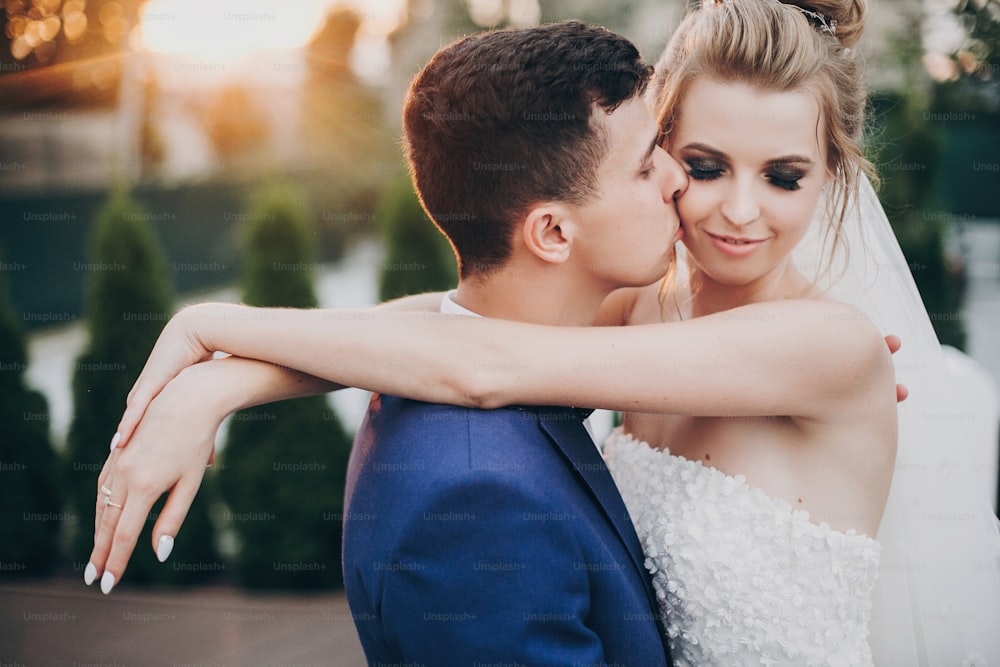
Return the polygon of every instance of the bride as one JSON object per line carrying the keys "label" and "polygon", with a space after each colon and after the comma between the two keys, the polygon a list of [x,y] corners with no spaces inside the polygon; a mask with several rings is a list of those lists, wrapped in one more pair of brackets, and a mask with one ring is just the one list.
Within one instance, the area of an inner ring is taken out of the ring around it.
{"label": "bride", "polygon": [[[606,456],[635,522],[666,615],[673,652],[678,664],[869,664],[906,665],[1000,664],[997,528],[987,500],[972,493],[976,462],[967,454],[938,345],[884,214],[868,183],[860,146],[865,94],[851,49],[864,21],[862,4],[827,2],[800,7],[771,0],[733,0],[696,9],[685,19],[660,62],[658,109],[665,145],[688,172],[692,184],[678,202],[687,250],[676,279],[656,288],[613,295],[604,308],[603,323],[653,326],[570,330],[382,311],[332,318],[320,311],[273,311],[258,319],[233,313],[239,306],[204,305],[185,310],[168,324],[132,393],[121,428],[123,447],[152,399],[184,368],[219,350],[292,368],[332,381],[419,399],[487,407],[512,403],[591,405],[625,410],[624,425],[606,443]],[[853,399],[852,368],[847,365],[810,376],[811,365],[852,358],[836,349],[815,351],[812,335],[836,347],[839,317],[861,317],[855,310],[814,305],[847,301],[887,333],[899,334],[906,344],[899,374],[912,393],[899,412],[898,454],[895,411]],[[212,437],[200,434],[195,461],[159,486],[174,489],[153,532],[163,558],[199,483]],[[258,364],[238,373],[248,404],[331,388],[322,382]],[[101,525],[91,563],[120,572],[128,553],[108,554],[112,536]],[[152,471],[121,467],[113,455],[100,480],[114,476],[116,488]],[[767,378],[781,378],[799,390],[795,401],[774,402],[774,386]],[[420,374],[398,373],[417,359]]]}
{"label": "bride", "polygon": [[[911,401],[901,406],[899,452],[885,515],[880,497],[885,452],[871,435],[836,425],[831,458],[805,457],[800,450],[811,444],[809,420],[770,417],[738,420],[700,416],[628,413],[604,446],[606,459],[632,515],[661,594],[674,649],[690,664],[719,664],[754,638],[754,652],[771,659],[843,665],[865,662],[868,602],[876,600],[871,644],[877,664],[973,664],[1000,657],[1000,644],[987,628],[1000,622],[996,524],[985,498],[977,498],[968,483],[982,465],[960,427],[932,418],[962,413],[942,390],[947,384],[940,349],[885,216],[864,174],[872,172],[859,146],[866,93],[852,51],[863,26],[865,9],[860,0],[813,2],[812,6],[733,0],[692,12],[681,25],[657,65],[660,92],[655,102],[665,142],[692,178],[677,207],[685,230],[682,280],[670,291],[624,289],[604,305],[606,324],[641,324],[701,317],[750,303],[784,299],[835,299],[856,305],[885,332],[901,333],[907,348],[899,357],[900,379],[912,389]],[[808,150],[810,133],[825,145],[826,173],[819,198]],[[826,635],[820,653],[793,655],[783,643],[819,631]],[[852,464],[855,487],[836,477]],[[962,557],[943,553],[958,543],[969,546]],[[967,525],[941,526],[952,516],[966,516]],[[941,470],[962,471],[945,481]]]}

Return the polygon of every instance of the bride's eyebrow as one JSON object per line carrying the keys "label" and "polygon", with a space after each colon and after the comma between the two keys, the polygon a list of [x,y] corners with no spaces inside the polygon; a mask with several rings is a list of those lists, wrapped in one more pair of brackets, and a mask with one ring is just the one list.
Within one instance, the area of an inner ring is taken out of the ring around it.
{"label": "bride's eyebrow", "polygon": [[681,150],[696,150],[705,153],[723,160],[728,160],[728,156],[724,153],[707,145],[696,142],[685,145]]}
{"label": "bride's eyebrow", "polygon": [[813,160],[807,157],[798,155],[789,155],[768,160],[766,164],[769,166],[783,166],[798,165],[806,167],[810,167],[814,164]]}

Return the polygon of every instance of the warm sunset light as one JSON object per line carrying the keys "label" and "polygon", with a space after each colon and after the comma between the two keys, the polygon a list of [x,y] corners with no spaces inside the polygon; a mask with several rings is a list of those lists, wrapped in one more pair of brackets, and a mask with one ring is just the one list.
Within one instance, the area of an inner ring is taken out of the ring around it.
{"label": "warm sunset light", "polygon": [[330,4],[330,0],[299,0],[287,4],[266,0],[215,0],[211,2],[200,0],[151,0],[143,9],[140,21],[142,45],[151,51],[166,54],[218,60],[235,61],[259,52],[287,50],[303,46],[321,26],[323,17]]}

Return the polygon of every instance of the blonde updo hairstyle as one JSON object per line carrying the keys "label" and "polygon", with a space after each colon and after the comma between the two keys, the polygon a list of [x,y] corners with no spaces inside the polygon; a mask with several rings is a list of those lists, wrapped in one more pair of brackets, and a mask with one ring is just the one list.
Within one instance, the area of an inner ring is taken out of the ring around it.
{"label": "blonde updo hairstyle", "polygon": [[876,181],[874,169],[864,156],[862,144],[866,107],[866,86],[853,49],[862,32],[866,10],[864,0],[812,0],[793,4],[770,0],[726,0],[693,7],[681,23],[656,67],[656,84],[652,92],[661,133],[661,144],[667,148],[679,118],[681,100],[692,82],[700,76],[719,83],[742,83],[767,92],[784,92],[804,89],[812,93],[820,107],[821,136],[826,141],[827,169],[830,185],[826,194],[826,218],[830,223],[823,235],[823,246],[833,255],[850,203],[856,202],[860,177],[865,174]]}

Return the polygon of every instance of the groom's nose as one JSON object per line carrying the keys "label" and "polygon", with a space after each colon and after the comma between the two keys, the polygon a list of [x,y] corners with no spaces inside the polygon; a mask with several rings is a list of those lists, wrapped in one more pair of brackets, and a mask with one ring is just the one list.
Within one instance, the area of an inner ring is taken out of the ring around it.
{"label": "groom's nose", "polygon": [[663,175],[663,197],[665,202],[670,203],[675,199],[682,195],[688,186],[689,179],[686,172],[678,161],[666,151],[659,147],[656,150],[661,163],[661,172]]}

